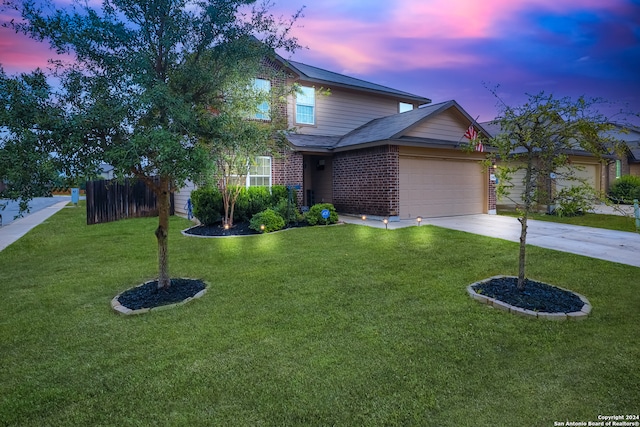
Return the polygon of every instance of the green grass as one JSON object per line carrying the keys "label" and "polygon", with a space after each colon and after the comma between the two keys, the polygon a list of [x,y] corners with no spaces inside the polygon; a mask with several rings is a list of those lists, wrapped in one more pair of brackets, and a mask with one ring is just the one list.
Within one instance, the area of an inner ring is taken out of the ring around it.
{"label": "green grass", "polygon": [[518,244],[429,226],[390,230],[351,225],[307,228],[266,235],[220,239],[188,238],[178,232],[189,225],[183,218],[171,219],[170,256],[172,275],[205,279],[210,285],[207,295],[182,307],[135,316],[119,316],[110,309],[110,300],[118,293],[156,276],[155,219],[138,219],[86,227],[83,209],[67,208],[0,253],[0,425],[21,426],[271,426],[319,425],[358,426],[398,425],[437,426],[551,426],[554,421],[597,420],[598,415],[637,413],[640,408],[640,356],[638,268],[533,247],[529,249],[529,277],[576,291],[590,298],[594,313],[583,322],[553,322],[519,318],[470,300],[464,288],[472,282],[497,274],[515,274]]}
{"label": "green grass", "polygon": [[[566,216],[562,217],[554,215],[549,215],[542,213],[531,213],[529,216],[530,219],[553,222],[575,225],[631,232],[636,232],[635,222],[635,218],[627,216],[587,213],[583,215],[573,216]],[[508,211],[499,211],[500,215],[515,217],[519,216],[516,212]]]}

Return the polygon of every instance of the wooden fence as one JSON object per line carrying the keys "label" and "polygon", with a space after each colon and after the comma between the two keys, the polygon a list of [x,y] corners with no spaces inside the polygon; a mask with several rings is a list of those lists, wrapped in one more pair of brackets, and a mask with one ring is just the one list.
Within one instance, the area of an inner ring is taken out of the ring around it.
{"label": "wooden fence", "polygon": [[[123,183],[115,180],[106,180],[88,181],[86,187],[87,225],[116,221],[129,218],[158,216],[158,212],[155,193],[140,180],[132,180],[126,179]],[[174,195],[171,193],[171,203],[170,214],[174,216]]]}

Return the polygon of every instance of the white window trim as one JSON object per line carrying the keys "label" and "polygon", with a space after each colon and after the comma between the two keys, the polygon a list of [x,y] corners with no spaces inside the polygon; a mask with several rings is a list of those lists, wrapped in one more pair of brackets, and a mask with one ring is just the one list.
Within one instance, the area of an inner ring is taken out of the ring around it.
{"label": "white window trim", "polygon": [[[309,89],[313,91],[313,103],[308,103],[300,102],[298,95],[296,93],[295,104],[295,109],[294,116],[296,125],[297,124],[311,126],[316,126],[316,92],[314,87],[304,86],[300,87],[304,89]],[[310,107],[312,108],[312,122],[310,123],[306,122],[298,121],[298,105]]]}
{"label": "white window trim", "polygon": [[[262,159],[268,159],[269,169],[268,182],[268,186],[269,190],[272,186],[272,168],[273,166],[272,157],[268,156],[257,156],[255,160]],[[251,177],[267,177],[267,175],[251,175],[251,167],[250,165],[246,178],[246,188],[250,188]]]}
{"label": "white window trim", "polygon": [[[271,106],[269,101],[261,102],[257,107],[258,111],[255,113],[254,118],[258,120],[269,121],[271,120],[270,111],[271,113]],[[271,82],[266,79],[254,78],[253,83],[253,90],[257,91],[266,90],[269,94],[271,89]],[[260,106],[265,103],[267,104],[267,108],[266,113],[260,109]],[[267,86],[267,89],[263,89],[262,86]]]}
{"label": "white window trim", "polygon": [[[399,102],[398,105],[398,112],[401,113],[409,111],[411,111],[416,108],[415,107],[414,104],[403,102]],[[409,109],[404,109],[403,111],[403,106],[405,106],[405,108],[412,107]]]}

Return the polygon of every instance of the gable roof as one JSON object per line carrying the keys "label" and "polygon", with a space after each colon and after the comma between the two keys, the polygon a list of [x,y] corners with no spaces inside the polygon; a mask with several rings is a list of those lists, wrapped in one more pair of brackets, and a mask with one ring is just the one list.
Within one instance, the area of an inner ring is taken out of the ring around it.
{"label": "gable roof", "polygon": [[362,90],[368,92],[401,98],[404,100],[416,102],[422,105],[431,103],[431,99],[403,91],[348,76],[301,63],[296,61],[286,60],[283,62],[304,80],[321,84],[325,84],[347,88]]}
{"label": "gable roof", "polygon": [[[309,151],[328,152],[337,150],[342,151],[365,145],[387,144],[389,140],[402,141],[408,145],[415,145],[439,147],[459,147],[461,142],[411,137],[404,136],[408,131],[421,124],[424,120],[437,115],[449,109],[453,108],[477,128],[479,132],[483,133],[487,136],[490,136],[488,132],[471,118],[459,105],[455,100],[422,107],[417,109],[372,120],[343,136],[331,136],[290,134],[286,137],[295,147]],[[463,137],[461,133],[461,141]]]}
{"label": "gable roof", "polygon": [[442,103],[430,105],[402,113],[373,120],[354,130],[341,138],[335,148],[342,148],[357,145],[399,138],[410,129],[416,126],[425,119],[435,116],[448,109],[454,108],[478,128],[478,130],[488,136],[488,132],[471,118],[460,106],[456,101],[451,100]]}

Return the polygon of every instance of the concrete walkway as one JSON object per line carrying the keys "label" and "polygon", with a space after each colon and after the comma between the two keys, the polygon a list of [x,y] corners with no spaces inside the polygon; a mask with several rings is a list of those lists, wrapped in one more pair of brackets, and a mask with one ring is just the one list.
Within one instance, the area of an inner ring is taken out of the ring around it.
{"label": "concrete walkway", "polygon": [[6,225],[0,227],[0,252],[19,239],[36,226],[40,224],[53,215],[65,207],[71,200],[69,196],[69,200],[62,201],[50,206],[45,207],[22,218],[17,219]]}
{"label": "concrete walkway", "polygon": [[[595,228],[562,224],[544,221],[528,220],[527,244],[590,257],[640,267],[640,233],[625,232]],[[490,237],[499,238],[515,242],[519,242],[520,230],[520,224],[516,218],[497,215],[478,214],[451,217],[429,218],[423,220],[422,225],[428,224]],[[341,216],[342,222],[385,228],[385,224],[379,220],[363,220],[357,217]],[[404,227],[417,225],[416,220],[401,220],[387,223],[387,228],[391,230]]]}

